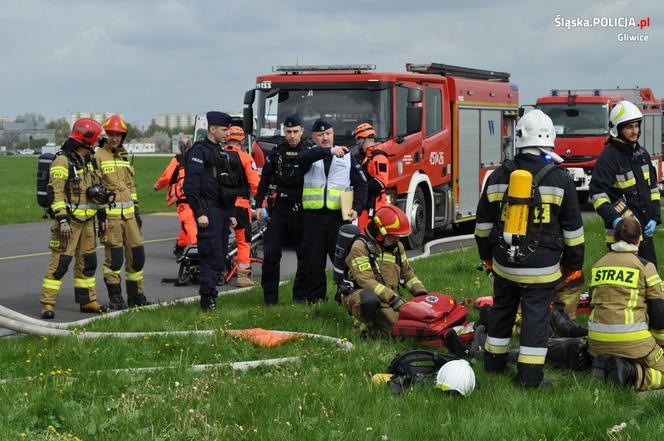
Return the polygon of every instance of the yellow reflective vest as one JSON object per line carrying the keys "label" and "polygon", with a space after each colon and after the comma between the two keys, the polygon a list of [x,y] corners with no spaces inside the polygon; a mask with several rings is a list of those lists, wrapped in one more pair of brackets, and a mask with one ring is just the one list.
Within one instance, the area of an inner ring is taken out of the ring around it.
{"label": "yellow reflective vest", "polygon": [[341,210],[341,193],[351,188],[350,174],[351,170],[351,155],[346,155],[341,158],[333,156],[327,177],[325,173],[324,159],[314,162],[309,170],[304,176],[304,180],[302,198],[303,208],[312,210],[326,208],[333,210]]}
{"label": "yellow reflective vest", "polygon": [[139,205],[134,182],[134,169],[129,160],[129,156],[127,150],[122,146],[114,151],[106,146],[97,150],[95,154],[95,159],[98,168],[101,174],[104,185],[107,190],[115,193],[115,207],[106,208],[107,217],[121,217],[128,220],[134,216],[135,205]]}

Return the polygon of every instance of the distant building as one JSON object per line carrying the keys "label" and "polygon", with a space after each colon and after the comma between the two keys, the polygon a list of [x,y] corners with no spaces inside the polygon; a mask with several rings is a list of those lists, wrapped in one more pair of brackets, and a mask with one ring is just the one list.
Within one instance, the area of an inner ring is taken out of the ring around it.
{"label": "distant building", "polygon": [[0,131],[0,138],[4,138],[5,136],[16,139],[19,142],[29,142],[36,139],[44,139],[48,142],[55,142],[55,130],[46,128],[45,120],[42,118],[40,119],[30,119],[23,121],[6,121],[3,125],[4,129]]}
{"label": "distant building", "polygon": [[[81,118],[87,117],[92,118],[101,123],[105,120],[110,116],[116,112],[68,112],[65,116],[66,121],[69,123],[70,127],[72,127],[75,121]],[[120,114],[121,118],[123,116]]]}
{"label": "distant building", "polygon": [[165,113],[161,114],[158,114],[153,120],[154,123],[159,126],[169,128],[169,129],[184,128],[193,125],[195,120],[195,114],[185,113],[177,114],[179,113]]}

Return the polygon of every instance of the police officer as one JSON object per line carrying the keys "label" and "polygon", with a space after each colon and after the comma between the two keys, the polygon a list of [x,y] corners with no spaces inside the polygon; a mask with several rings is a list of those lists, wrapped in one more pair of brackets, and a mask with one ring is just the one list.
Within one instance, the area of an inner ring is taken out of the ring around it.
{"label": "police officer", "polygon": [[[102,125],[108,137],[102,147],[95,154],[95,160],[106,188],[115,194],[114,205],[99,211],[98,215],[102,232],[102,241],[105,247],[105,261],[103,267],[104,280],[108,290],[111,309],[122,310],[128,306],[144,306],[149,304],[144,293],[143,271],[145,260],[145,253],[143,244],[142,223],[139,212],[139,204],[134,181],[134,169],[129,160],[129,154],[123,145],[127,132],[127,125],[119,115],[115,114],[107,118]],[[127,304],[123,298],[121,292],[121,269],[123,265],[123,252],[125,269],[125,283],[127,291]]]}
{"label": "police officer", "polygon": [[[521,304],[522,316],[519,357],[517,363],[517,382],[524,387],[538,386],[542,382],[549,330],[550,305],[556,285],[564,279],[578,279],[583,264],[584,238],[581,214],[574,183],[564,170],[550,163],[550,158],[563,162],[553,151],[555,134],[551,119],[539,110],[533,110],[520,119],[517,125],[516,142],[517,154],[513,162],[507,161],[489,176],[477,207],[475,234],[480,257],[494,273],[494,304],[489,313],[484,363],[487,372],[501,372],[506,370],[511,336],[517,310]],[[505,226],[510,220],[510,214],[504,221],[503,214],[512,213],[511,206],[524,205],[529,209],[525,235],[514,236],[505,231]],[[509,184],[513,173],[519,176],[530,174],[533,180],[525,185]],[[512,196],[522,191],[527,197],[520,199]]]}
{"label": "police officer", "polygon": [[100,180],[91,155],[102,133],[102,126],[92,118],[81,118],[74,123],[71,134],[62,147],[62,152],[52,162],[49,172],[49,185],[53,193],[53,200],[50,206],[55,222],[51,229],[50,243],[51,255],[43,281],[40,301],[42,306],[41,318],[46,319],[54,319],[54,306],[60,291],[63,278],[71,262],[75,258],[74,279],[75,301],[80,304],[80,312],[98,313],[107,311],[107,307],[96,302],[95,275],[97,264],[94,218],[98,208],[97,203],[91,190],[100,184]]}
{"label": "police officer", "polygon": [[242,167],[236,154],[224,151],[223,146],[228,130],[231,125],[231,117],[226,113],[215,111],[207,112],[208,133],[206,138],[195,143],[188,152],[186,159],[185,179],[183,188],[189,204],[195,215],[198,226],[197,238],[200,261],[200,305],[205,310],[216,310],[216,283],[221,272],[224,268],[230,231],[229,226],[235,227],[234,208],[238,190],[241,184]]}
{"label": "police officer", "polygon": [[[344,222],[341,211],[341,193],[352,189],[354,194],[352,210],[348,213],[353,221],[366,203],[367,191],[367,181],[360,165],[351,154],[343,157],[329,156],[313,163],[304,176],[303,193],[304,223],[304,236],[303,240],[306,245],[306,281],[309,294],[307,302],[326,300],[327,289],[325,271],[327,254],[333,260],[338,231]],[[312,126],[312,139],[316,145],[328,149],[334,147],[334,130],[331,123],[323,119],[317,119]]]}
{"label": "police officer", "polygon": [[606,379],[623,386],[634,386],[638,390],[659,389],[663,387],[664,363],[664,294],[661,287],[662,282],[653,263],[637,256],[642,227],[634,217],[622,217],[614,228],[615,241],[611,245],[611,251],[592,266],[591,289],[593,310],[588,323],[588,343],[590,353],[595,356],[593,363],[593,375],[602,380]]}
{"label": "police officer", "polygon": [[610,112],[609,135],[605,148],[594,167],[589,189],[594,208],[605,222],[607,244],[613,243],[613,229],[621,217],[620,205],[625,205],[637,218],[641,224],[644,237],[639,246],[639,255],[657,266],[657,262],[654,243],[652,238],[657,224],[661,224],[660,195],[657,185],[657,175],[648,153],[638,142],[643,115],[635,105],[628,101],[619,101]]}
{"label": "police officer", "polygon": [[355,240],[345,260],[349,279],[357,289],[349,294],[342,296],[342,303],[353,317],[367,325],[360,330],[370,335],[379,333],[390,334],[392,327],[398,318],[400,306],[405,302],[397,289],[403,280],[404,287],[413,295],[425,295],[428,291],[416,276],[408,261],[404,247],[398,238],[410,235],[410,226],[406,214],[398,208],[391,205],[378,209],[365,230],[366,240]]}
{"label": "police officer", "polygon": [[302,190],[304,179],[304,171],[315,161],[334,155],[342,156],[347,152],[340,147],[330,149],[319,147],[311,149],[309,144],[302,139],[304,132],[302,118],[297,114],[291,114],[283,121],[285,141],[276,146],[267,157],[262,171],[255,200],[255,212],[258,219],[264,218],[265,202],[267,197],[273,198],[268,226],[264,236],[264,256],[261,281],[265,304],[270,305],[278,303],[278,286],[280,278],[280,263],[283,245],[287,242],[294,244],[297,258],[297,268],[293,288],[293,302],[304,302],[308,300],[308,292],[305,280],[305,257],[302,238],[303,230]]}

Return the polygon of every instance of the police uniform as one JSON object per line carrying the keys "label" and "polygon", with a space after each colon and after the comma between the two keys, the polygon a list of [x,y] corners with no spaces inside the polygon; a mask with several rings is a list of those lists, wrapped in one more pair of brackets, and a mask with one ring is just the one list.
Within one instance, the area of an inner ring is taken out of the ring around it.
{"label": "police uniform", "polygon": [[588,321],[588,338],[589,350],[593,356],[609,356],[620,357],[634,363],[636,368],[635,386],[639,390],[658,389],[664,387],[662,380],[664,372],[664,352],[661,347],[664,343],[664,294],[661,286],[662,282],[653,263],[636,255],[637,247],[622,241],[611,244],[612,251],[593,264],[591,278],[592,312]]}
{"label": "police uniform", "polygon": [[143,243],[143,235],[139,225],[138,204],[138,199],[133,177],[134,169],[129,159],[127,150],[121,145],[117,149],[112,149],[107,145],[98,149],[94,156],[104,184],[107,190],[115,194],[114,206],[110,206],[105,209],[106,221],[106,231],[101,240],[105,247],[105,259],[103,267],[104,280],[108,290],[112,308],[122,309],[126,306],[121,294],[121,273],[124,253],[125,281],[129,306],[142,306],[148,303],[145,297],[143,271],[145,260],[145,253]]}
{"label": "police uniform", "polygon": [[368,181],[368,193],[367,202],[363,210],[358,219],[358,225],[362,233],[376,211],[387,204],[387,198],[385,192],[385,188],[388,182],[389,176],[389,161],[386,153],[380,149],[380,145],[374,145],[367,148],[364,157],[356,158],[361,164]]}
{"label": "police uniform", "polygon": [[[594,208],[604,221],[607,245],[613,243],[613,221],[621,216],[612,205],[622,199],[644,228],[650,220],[654,220],[658,226],[661,222],[660,203],[660,195],[657,185],[657,173],[652,165],[649,153],[637,143],[631,145],[621,139],[612,137],[596,162],[589,186],[590,195]],[[652,237],[647,237],[644,233],[639,249],[639,255],[657,266],[654,243]]]}
{"label": "police uniform", "polygon": [[[345,223],[341,213],[341,192],[353,189],[353,210],[360,213],[367,199],[367,182],[361,167],[352,155],[348,154],[341,158],[331,155],[313,163],[304,175],[303,194],[302,198],[304,211],[304,232],[303,241],[306,246],[305,256],[306,262],[306,280],[308,291],[308,303],[326,299],[327,286],[325,273],[326,256],[333,260],[338,231],[341,225]],[[333,127],[330,123],[320,119],[314,122],[312,132],[324,131]]]}
{"label": "police uniform", "polygon": [[398,320],[399,312],[389,305],[401,300],[397,289],[402,282],[406,289],[413,295],[426,294],[426,289],[422,283],[416,276],[408,260],[403,244],[399,242],[397,246],[387,250],[379,241],[375,241],[367,231],[367,242],[356,240],[353,244],[345,260],[348,271],[348,277],[358,289],[347,295],[342,296],[342,303],[351,315],[358,320],[368,325],[369,331],[376,330],[390,335],[393,324]]}
{"label": "police uniform", "polygon": [[[49,244],[51,254],[46,273],[43,279],[40,301],[44,311],[51,313],[49,319],[53,317],[53,307],[61,290],[62,280],[71,262],[75,258],[74,271],[74,285],[75,301],[80,304],[82,312],[88,304],[96,304],[95,273],[97,265],[95,229],[93,219],[98,209],[97,205],[88,199],[88,189],[101,181],[91,157],[83,158],[74,151],[75,147],[62,154],[58,155],[51,164],[49,174],[49,184],[53,190],[53,201],[50,207],[56,220],[51,228]],[[64,219],[68,219],[72,230],[69,240],[60,233],[60,222]],[[71,142],[67,141],[63,149]]]}
{"label": "police uniform", "polygon": [[529,245],[524,248],[525,255],[516,261],[508,256],[508,246],[502,239],[504,216],[504,203],[511,173],[515,168],[528,170],[534,177],[547,163],[542,155],[524,153],[516,155],[514,168],[504,165],[494,171],[488,178],[477,208],[475,234],[481,260],[493,261],[494,283],[494,305],[490,311],[485,356],[485,370],[490,371],[501,371],[506,368],[509,346],[517,309],[521,305],[523,320],[521,325],[520,348],[517,369],[519,382],[526,386],[536,386],[542,381],[549,331],[550,304],[553,297],[555,285],[562,280],[561,268],[570,271],[580,270],[583,264],[584,238],[581,214],[574,183],[563,169],[556,167],[543,177],[538,186],[542,205],[530,209],[531,215],[528,222],[528,235]]}
{"label": "police uniform", "polygon": [[[205,309],[215,309],[217,293],[216,284],[220,274],[225,266],[229,233],[229,221],[234,212],[234,206],[241,180],[242,167],[236,154],[224,151],[221,145],[214,142],[207,138],[196,142],[187,153],[185,178],[183,188],[189,204],[196,219],[204,215],[208,217],[208,227],[198,227],[198,249],[200,260],[200,286],[201,306]],[[207,112],[208,125],[231,126],[231,116],[221,112]]]}

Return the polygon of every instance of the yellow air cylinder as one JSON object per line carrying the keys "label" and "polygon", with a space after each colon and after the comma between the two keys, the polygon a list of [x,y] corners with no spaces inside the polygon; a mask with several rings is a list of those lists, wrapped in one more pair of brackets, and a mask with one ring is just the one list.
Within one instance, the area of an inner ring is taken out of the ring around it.
{"label": "yellow air cylinder", "polygon": [[[514,240],[515,236],[525,237],[527,230],[528,216],[529,208],[526,202],[522,203],[508,203],[503,235],[504,240],[511,246],[515,245]],[[526,170],[519,169],[511,172],[508,190],[508,197],[522,199],[527,199],[531,197],[531,190],[533,177],[531,173]]]}

